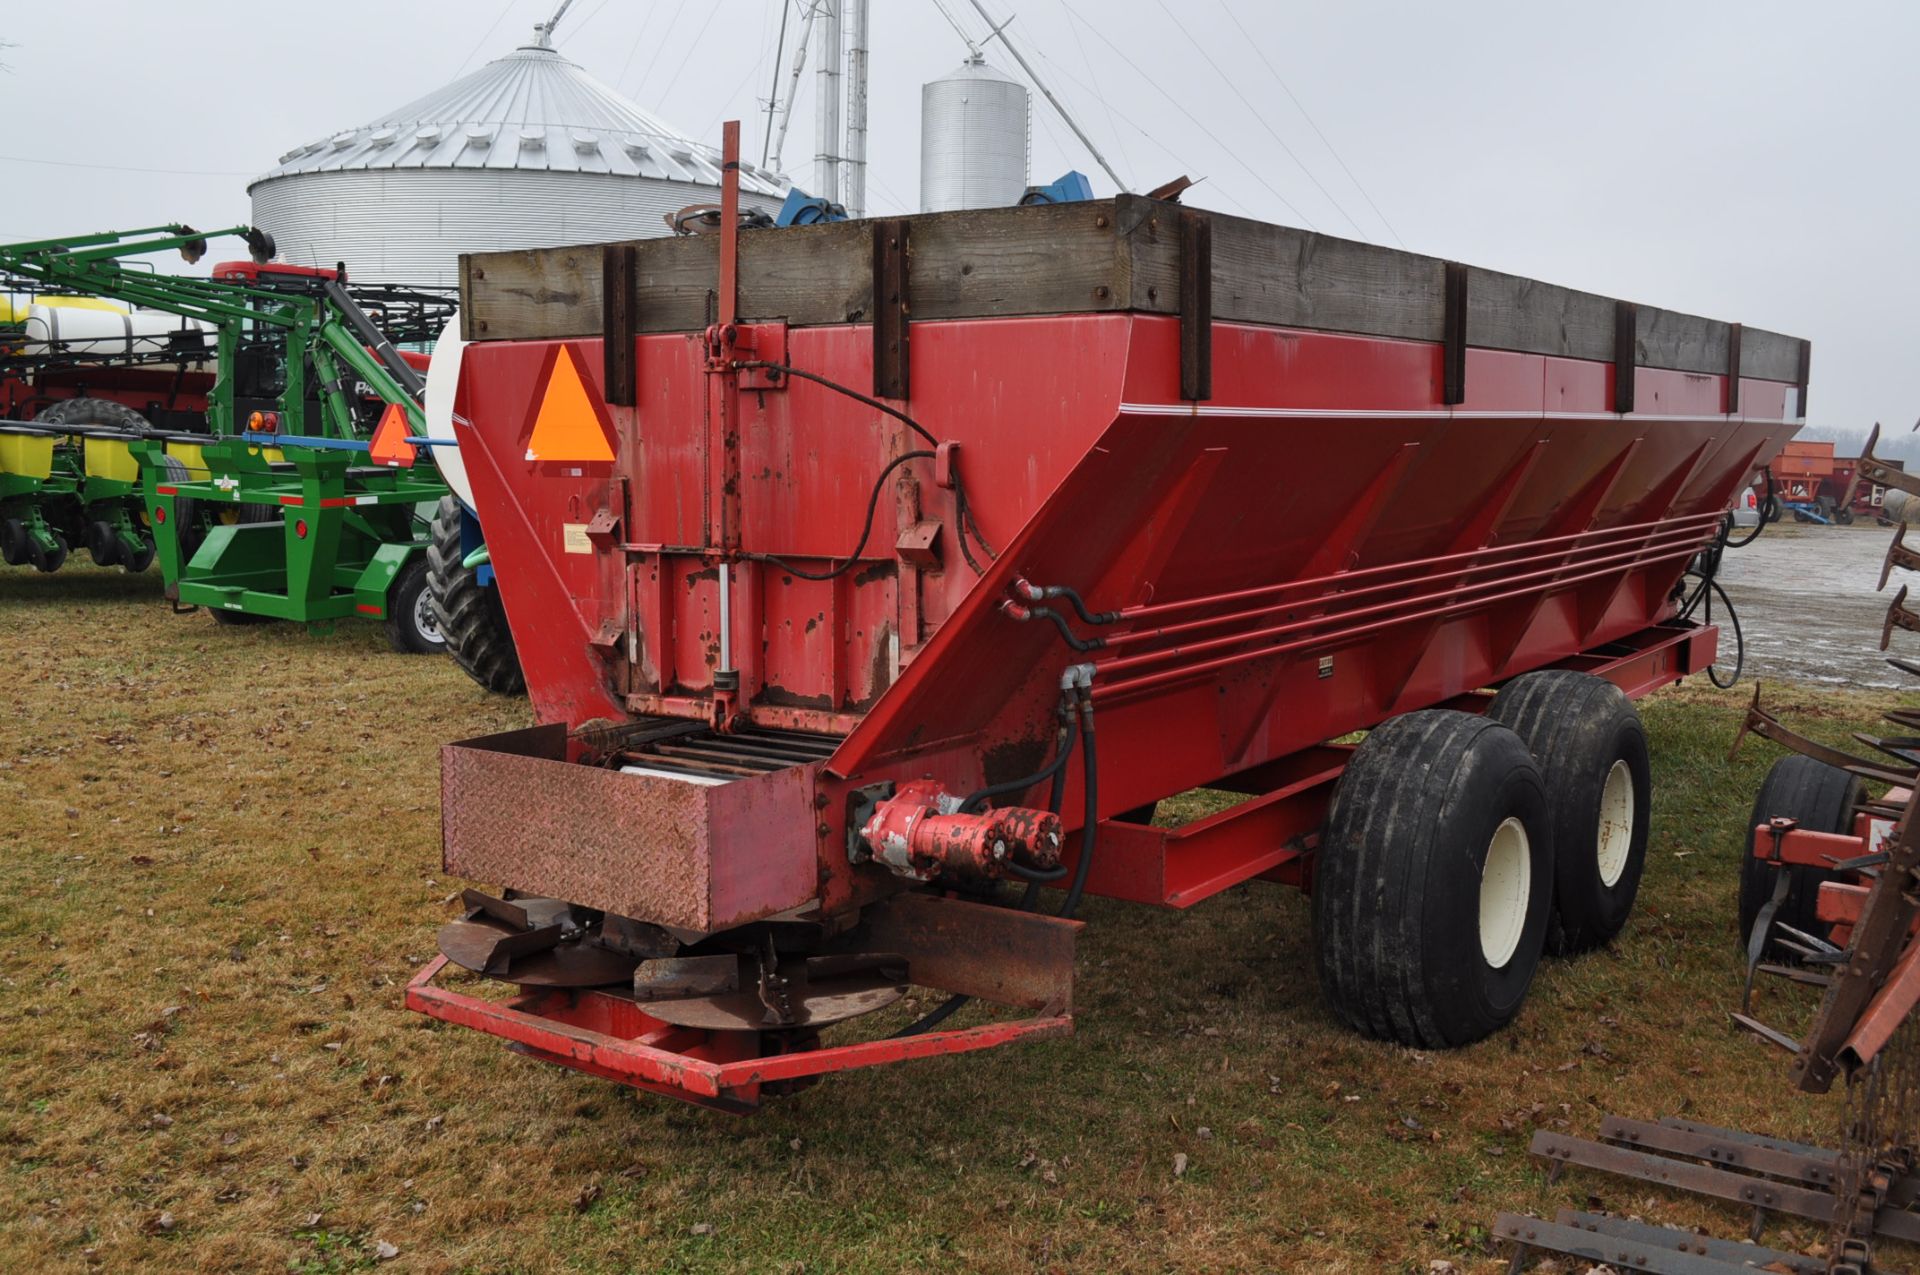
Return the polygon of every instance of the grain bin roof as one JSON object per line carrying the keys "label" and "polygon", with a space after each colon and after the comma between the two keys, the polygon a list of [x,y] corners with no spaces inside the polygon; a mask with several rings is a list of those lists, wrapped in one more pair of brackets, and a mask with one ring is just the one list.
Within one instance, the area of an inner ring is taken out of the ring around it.
{"label": "grain bin roof", "polygon": [[[604,85],[550,47],[542,38],[375,120],[291,150],[251,185],[297,174],[342,171],[428,169],[519,170],[603,174],[717,186],[721,179],[718,151],[693,140]],[[742,190],[777,197],[786,194],[786,178],[743,163]]]}

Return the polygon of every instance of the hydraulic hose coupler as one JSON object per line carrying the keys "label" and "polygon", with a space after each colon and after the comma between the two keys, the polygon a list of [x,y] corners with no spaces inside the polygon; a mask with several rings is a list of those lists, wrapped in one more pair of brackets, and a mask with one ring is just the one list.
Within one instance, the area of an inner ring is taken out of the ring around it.
{"label": "hydraulic hose coupler", "polygon": [[921,882],[942,876],[969,881],[991,881],[1004,876],[1010,862],[1039,872],[1057,868],[1062,841],[1060,817],[1048,811],[1023,807],[1007,807],[969,814],[957,813],[962,800],[933,780],[917,780],[902,784],[894,796],[879,801],[859,832],[870,858],[900,876]]}

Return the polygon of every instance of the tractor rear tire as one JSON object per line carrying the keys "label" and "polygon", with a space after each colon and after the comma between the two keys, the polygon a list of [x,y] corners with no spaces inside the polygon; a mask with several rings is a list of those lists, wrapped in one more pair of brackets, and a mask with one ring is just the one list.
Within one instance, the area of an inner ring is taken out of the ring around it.
{"label": "tractor rear tire", "polygon": [[1613,683],[1592,675],[1563,669],[1525,674],[1505,684],[1486,711],[1488,716],[1509,726],[1527,743],[1546,783],[1553,820],[1554,888],[1546,941],[1547,952],[1568,956],[1604,945],[1622,930],[1632,910],[1645,861],[1650,819],[1650,770],[1647,737],[1632,702]]}
{"label": "tractor rear tire", "polygon": [[429,588],[445,646],[458,665],[478,684],[493,693],[515,695],[525,693],[525,678],[497,585],[481,585],[476,570],[463,566],[460,534],[462,511],[456,498],[449,496],[441,499],[432,526],[432,537],[427,552]]}
{"label": "tractor rear tire", "polygon": [[424,556],[415,555],[398,573],[388,591],[386,629],[392,650],[402,654],[431,654],[445,650],[446,646],[428,588],[428,567]]}
{"label": "tractor rear tire", "polygon": [[143,431],[151,428],[149,421],[139,412],[123,404],[110,400],[85,397],[78,397],[54,402],[35,417],[36,422],[73,425],[92,425]]}
{"label": "tractor rear tire", "polygon": [[1758,792],[1742,843],[1746,853],[1741,861],[1738,910],[1741,946],[1746,947],[1760,909],[1771,898],[1779,871],[1790,877],[1788,892],[1774,920],[1823,938],[1828,928],[1817,919],[1817,896],[1822,882],[1842,879],[1841,874],[1807,864],[1776,867],[1755,856],[1757,827],[1775,817],[1793,818],[1803,830],[1825,833],[1849,833],[1854,811],[1863,796],[1863,783],[1856,775],[1798,753],[1776,761]]}
{"label": "tractor rear tire", "polygon": [[1316,959],[1325,996],[1338,1016],[1363,1034],[1421,1048],[1457,1047],[1483,1038],[1511,1021],[1525,998],[1542,956],[1552,893],[1552,821],[1545,781],[1522,739],[1504,724],[1486,717],[1448,710],[1423,710],[1393,718],[1370,732],[1356,750],[1335,791],[1314,868],[1312,918]]}

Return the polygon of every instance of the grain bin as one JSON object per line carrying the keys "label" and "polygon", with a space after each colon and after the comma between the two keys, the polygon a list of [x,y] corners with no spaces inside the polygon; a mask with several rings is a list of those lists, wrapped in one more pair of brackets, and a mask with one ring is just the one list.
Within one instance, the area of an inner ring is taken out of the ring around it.
{"label": "grain bin", "polygon": [[[254,224],[274,234],[284,261],[318,267],[344,260],[357,280],[447,286],[457,283],[457,256],[469,252],[658,236],[669,232],[662,216],[690,204],[718,200],[718,154],[621,96],[553,49],[547,31],[538,28],[535,41],[379,118],[289,150],[274,169],[250,184]],[[742,206],[776,212],[788,186],[784,178],[749,165],[743,170]]]}
{"label": "grain bin", "polygon": [[922,87],[921,211],[930,212],[1017,204],[1028,183],[1031,120],[1029,93],[1023,85],[988,64],[976,53],[955,71]]}

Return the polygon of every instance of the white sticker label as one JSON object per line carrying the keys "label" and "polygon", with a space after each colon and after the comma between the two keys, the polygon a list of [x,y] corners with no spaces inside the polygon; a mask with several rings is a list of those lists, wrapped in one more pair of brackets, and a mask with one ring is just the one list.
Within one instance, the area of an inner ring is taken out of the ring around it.
{"label": "white sticker label", "polygon": [[577,523],[565,523],[563,527],[563,545],[565,553],[574,554],[592,554],[593,548],[587,532],[587,524]]}

